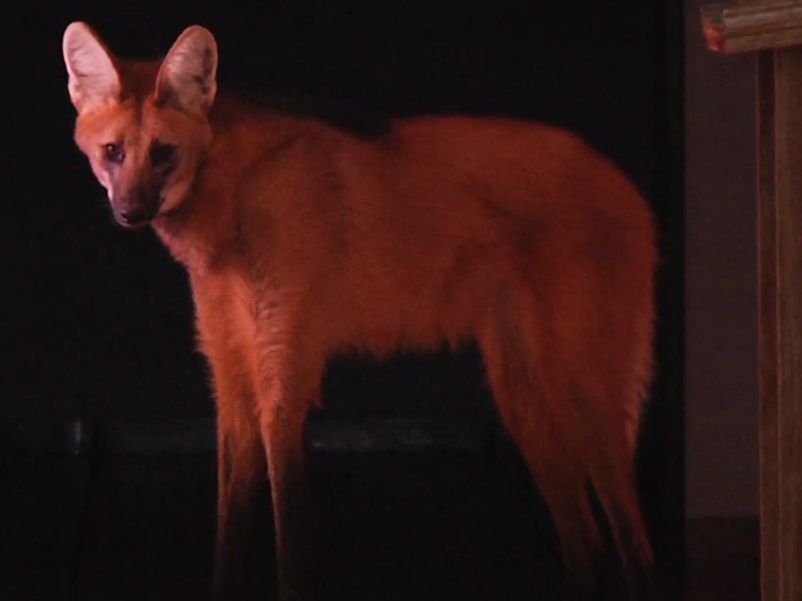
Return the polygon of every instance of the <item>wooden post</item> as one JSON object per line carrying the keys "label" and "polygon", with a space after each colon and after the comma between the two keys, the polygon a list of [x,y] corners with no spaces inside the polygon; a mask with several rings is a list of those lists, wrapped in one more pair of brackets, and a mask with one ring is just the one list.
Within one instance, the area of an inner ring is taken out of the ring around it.
{"label": "wooden post", "polygon": [[768,0],[705,6],[702,11],[703,30],[709,49],[723,53],[755,52],[757,56],[758,130],[758,278],[759,318],[761,579],[762,601],[802,601],[802,0]]}

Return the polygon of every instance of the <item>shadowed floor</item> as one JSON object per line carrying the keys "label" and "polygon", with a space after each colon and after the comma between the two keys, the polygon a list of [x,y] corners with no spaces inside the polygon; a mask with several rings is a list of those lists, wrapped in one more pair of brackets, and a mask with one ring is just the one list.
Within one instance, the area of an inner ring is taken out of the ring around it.
{"label": "shadowed floor", "polygon": [[[330,455],[316,458],[312,466],[326,554],[326,587],[329,599],[369,600],[488,600],[561,599],[549,530],[538,527],[537,513],[506,477],[471,453]],[[206,599],[208,592],[214,530],[215,486],[214,456],[207,454],[174,454],[170,455],[112,455],[91,466],[86,459],[61,456],[25,456],[3,460],[0,485],[0,581],[5,599],[28,601],[90,600],[105,601]],[[690,566],[689,601],[758,601],[757,562],[733,561]],[[654,599],[680,599],[657,590]],[[596,598],[621,598],[609,592]]]}

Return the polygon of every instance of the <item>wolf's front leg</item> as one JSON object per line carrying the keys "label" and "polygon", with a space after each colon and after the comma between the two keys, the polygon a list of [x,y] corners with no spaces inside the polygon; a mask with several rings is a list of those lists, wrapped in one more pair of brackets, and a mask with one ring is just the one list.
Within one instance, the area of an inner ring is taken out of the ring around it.
{"label": "wolf's front leg", "polygon": [[245,362],[237,347],[223,345],[229,338],[220,335],[215,346],[210,345],[211,335],[208,328],[204,333],[213,374],[213,385],[217,407],[218,510],[212,597],[215,601],[235,601],[256,596],[266,592],[269,580],[265,576],[263,567],[257,563],[258,549],[269,546],[260,544],[259,536],[269,536],[271,527],[259,528],[264,522],[261,514],[268,514],[266,461],[261,438],[259,421],[256,416],[256,396],[254,390],[254,380],[242,367]]}
{"label": "wolf's front leg", "polygon": [[212,601],[236,601],[248,598],[263,598],[269,589],[270,579],[259,556],[267,544],[261,540],[270,537],[272,527],[267,500],[267,468],[257,411],[257,380],[254,344],[235,318],[243,313],[239,299],[230,293],[231,283],[223,278],[209,276],[202,278],[193,275],[192,281],[197,317],[198,341],[211,367],[211,382],[216,404],[218,480],[218,514],[212,589]]}
{"label": "wolf's front leg", "polygon": [[232,601],[254,598],[265,598],[269,590],[270,576],[264,571],[264,549],[269,549],[269,538],[272,530],[267,496],[266,465],[258,424],[252,407],[249,421],[241,418],[236,426],[220,410],[218,417],[218,519],[213,580],[213,601]]}
{"label": "wolf's front leg", "polygon": [[259,402],[262,438],[267,458],[275,528],[275,547],[280,601],[308,601],[320,598],[322,590],[321,558],[315,512],[309,490],[305,451],[305,427],[310,408],[318,402],[322,369],[317,361],[310,361],[311,354],[300,354],[297,348],[285,358],[273,351],[270,365],[266,370],[268,383]]}

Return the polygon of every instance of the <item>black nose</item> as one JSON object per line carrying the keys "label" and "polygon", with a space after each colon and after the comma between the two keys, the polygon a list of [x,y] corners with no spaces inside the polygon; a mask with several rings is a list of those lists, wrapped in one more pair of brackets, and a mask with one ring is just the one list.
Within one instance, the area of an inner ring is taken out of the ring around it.
{"label": "black nose", "polygon": [[147,214],[145,210],[141,208],[132,208],[120,211],[119,215],[121,220],[128,225],[138,225],[147,221]]}

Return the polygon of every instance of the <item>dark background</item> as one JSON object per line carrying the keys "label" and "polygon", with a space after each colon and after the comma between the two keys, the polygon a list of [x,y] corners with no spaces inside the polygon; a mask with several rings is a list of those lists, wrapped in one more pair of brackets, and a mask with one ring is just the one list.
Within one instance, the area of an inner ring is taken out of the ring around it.
{"label": "dark background", "polygon": [[[71,139],[75,112],[68,100],[60,37],[70,20],[87,20],[121,56],[152,58],[164,53],[184,27],[196,22],[210,28],[220,44],[220,79],[249,91],[347,100],[394,115],[446,112],[502,115],[553,122],[576,131],[619,164],[646,195],[660,223],[662,259],[659,288],[658,368],[642,449],[642,491],[661,565],[672,571],[681,564],[683,491],[682,384],[682,282],[681,3],[659,0],[544,2],[521,0],[444,7],[421,0],[399,3],[313,2],[213,3],[64,3],[21,6],[24,17],[5,21],[12,32],[3,44],[6,79],[2,150],[7,186],[4,200],[3,281],[0,435],[12,445],[44,440],[68,420],[79,418],[92,425],[126,422],[168,423],[214,416],[203,359],[195,350],[188,279],[150,232],[125,233],[113,226],[103,193]],[[491,414],[475,354],[454,357],[444,353],[436,358],[400,358],[380,367],[339,363],[327,378],[328,415],[357,421],[371,416],[482,420]]]}

